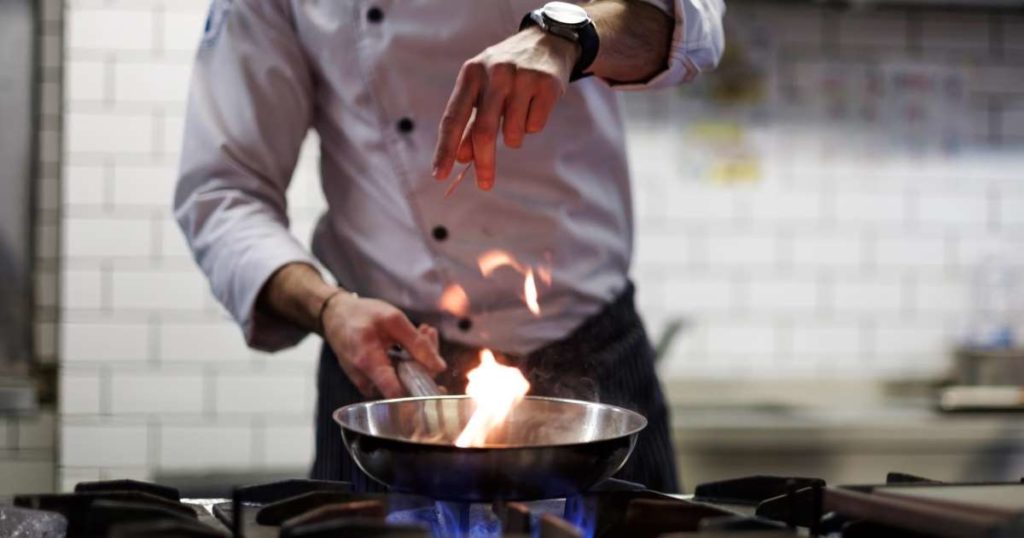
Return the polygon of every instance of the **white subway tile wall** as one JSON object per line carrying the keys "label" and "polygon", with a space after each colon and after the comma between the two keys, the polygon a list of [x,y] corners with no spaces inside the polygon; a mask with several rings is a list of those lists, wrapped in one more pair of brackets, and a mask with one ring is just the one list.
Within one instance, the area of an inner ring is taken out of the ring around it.
{"label": "white subway tile wall", "polygon": [[[312,459],[313,384],[319,342],[311,338],[295,350],[271,356],[246,349],[239,330],[215,303],[171,216],[171,203],[183,127],[183,115],[193,54],[201,36],[208,0],[68,0],[67,9],[65,128],[61,318],[61,488],[68,489],[80,480],[125,476],[151,479],[161,473],[236,470],[285,469],[301,475]],[[324,207],[316,180],[316,137],[312,137],[290,196],[293,221],[307,229]]]}
{"label": "white subway tile wall", "polygon": [[202,471],[211,469],[226,470],[233,470],[250,468],[256,463],[254,455],[262,439],[255,436],[255,429],[244,423],[240,424],[209,424],[184,426],[180,425],[166,425],[161,428],[159,434],[158,465],[164,469],[174,469]]}
{"label": "white subway tile wall", "polygon": [[59,401],[59,412],[62,419],[66,421],[69,417],[78,416],[96,416],[104,412],[104,406],[101,402],[101,396],[110,393],[106,386],[109,382],[109,368],[76,370],[73,366],[65,366],[61,378],[61,389]]}
{"label": "white subway tile wall", "polygon": [[55,486],[54,460],[55,456],[55,414],[51,409],[29,416],[0,416],[0,493],[0,497],[26,491],[52,491]]}
{"label": "white subway tile wall", "polygon": [[149,436],[147,431],[148,427],[145,423],[128,423],[124,420],[116,421],[103,421],[92,420],[73,423],[65,422],[61,429],[61,456],[63,465],[76,467],[89,466],[146,466],[148,458],[147,442]]}
{"label": "white subway tile wall", "polygon": [[[679,96],[710,94],[708,81],[679,90],[625,96],[637,216],[635,276],[642,311],[655,338],[672,319],[684,318],[689,324],[662,365],[665,376],[735,377],[850,376],[928,376],[941,372],[969,302],[971,268],[997,245],[1024,248],[1024,156],[1006,149],[1024,142],[1023,42],[1021,17],[990,18],[926,11],[840,12],[809,5],[797,6],[731,2],[729,16],[739,23],[758,22],[771,38],[766,68],[770,101],[795,92],[792,72],[812,79],[855,63],[878,66],[888,57],[962,67],[968,71],[967,147],[983,143],[993,152],[921,161],[909,158],[873,159],[870,151],[886,145],[857,134],[826,132],[798,123],[764,121],[765,115],[738,118]],[[62,484],[122,474],[139,477],[220,469],[304,471],[311,459],[314,374],[319,342],[311,337],[294,350],[271,356],[246,349],[238,332],[212,298],[169,214],[190,64],[204,21],[207,0],[68,0],[66,62],[61,344]],[[746,130],[741,142],[755,148],[761,181],[711,181],[715,166],[692,161],[678,149],[694,140],[688,126],[698,124],[719,135]],[[303,241],[324,206],[317,181],[317,140],[309,137],[289,197],[293,228]],[[825,111],[828,103],[815,97],[797,110]],[[832,155],[835,140],[865,150]]]}
{"label": "white subway tile wall", "polygon": [[111,373],[110,388],[110,413],[117,416],[148,415],[166,416],[173,414],[201,414],[208,405],[204,402],[205,390],[203,373],[194,371],[180,371],[174,368],[154,368],[144,371],[134,371],[124,372],[120,369],[116,369]]}

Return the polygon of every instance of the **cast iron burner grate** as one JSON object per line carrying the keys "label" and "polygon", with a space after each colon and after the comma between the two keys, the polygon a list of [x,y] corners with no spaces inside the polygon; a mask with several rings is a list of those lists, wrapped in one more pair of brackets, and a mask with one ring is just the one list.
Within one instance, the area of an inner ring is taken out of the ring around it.
{"label": "cast iron burner grate", "polygon": [[81,483],[72,494],[15,495],[16,509],[0,505],[0,516],[15,514],[17,518],[66,519],[67,537],[177,537],[316,538],[330,536],[426,538],[526,537],[573,538],[700,536],[751,538],[806,536],[925,538],[951,538],[965,536],[1024,536],[1024,484],[1017,481],[988,483],[945,483],[903,473],[890,473],[885,483],[834,487],[814,478],[755,476],[698,485],[694,499],[658,493],[632,483],[610,480],[583,494],[567,498],[526,502],[462,503],[442,502],[419,496],[396,493],[359,493],[343,482],[295,480],[235,488],[233,500],[182,500],[177,489],[129,480]]}
{"label": "cast iron burner grate", "polygon": [[124,538],[136,536],[216,537],[243,536],[250,538],[314,538],[334,536],[425,538],[429,537],[462,538],[495,537],[595,538],[628,535],[632,538],[654,537],[669,533],[723,530],[777,529],[782,527],[748,517],[738,517],[730,511],[646,490],[640,485],[614,480],[607,481],[587,493],[569,498],[525,502],[459,503],[436,501],[418,496],[394,493],[372,494],[354,492],[348,483],[299,480],[279,482],[236,488],[230,501],[182,501],[177,490],[149,483],[126,481],[83,483],[71,494],[17,496],[14,503],[27,508],[60,513],[67,519],[69,538],[109,536]]}
{"label": "cast iron burner grate", "polygon": [[[650,491],[637,484],[610,479],[587,493],[569,498],[522,502],[464,503],[433,500],[413,495],[352,493],[346,485],[325,489],[318,487],[303,491],[292,483],[286,493],[275,493],[275,483],[236,490],[233,502],[215,505],[214,513],[238,535],[256,538],[267,536],[315,538],[338,535],[467,538],[509,537],[593,538],[629,535],[636,538],[653,537],[675,532],[694,532],[715,528],[740,532],[745,529],[780,530],[783,526],[705,505]],[[253,502],[252,491],[261,491],[259,502]]]}

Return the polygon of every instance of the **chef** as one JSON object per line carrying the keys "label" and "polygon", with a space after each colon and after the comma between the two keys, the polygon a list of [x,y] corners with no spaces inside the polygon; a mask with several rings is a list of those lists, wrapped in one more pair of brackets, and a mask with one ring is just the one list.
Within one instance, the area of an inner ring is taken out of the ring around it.
{"label": "chef", "polygon": [[[341,406],[370,398],[403,396],[404,392],[386,350],[400,344],[451,390],[461,390],[481,348],[493,349],[526,373],[535,394],[590,398],[635,409],[650,421],[621,477],[664,492],[678,490],[665,402],[654,371],[652,347],[634,307],[629,271],[632,247],[631,193],[616,90],[657,88],[686,82],[716,65],[723,49],[723,0],[601,0],[579,4],[527,0],[214,0],[192,76],[179,178],[174,201],[176,218],[216,297],[234,317],[251,348],[272,351],[292,346],[314,331],[326,340],[319,363],[314,478],[351,480],[364,489],[374,487],[348,457],[330,413]],[[304,138],[312,127],[319,136],[321,184],[329,207],[316,226],[310,253],[289,231],[286,194]],[[523,302],[525,268],[537,270],[538,312]],[[482,254],[504,252],[515,262],[486,273],[479,266]],[[467,165],[464,186],[450,185]]]}

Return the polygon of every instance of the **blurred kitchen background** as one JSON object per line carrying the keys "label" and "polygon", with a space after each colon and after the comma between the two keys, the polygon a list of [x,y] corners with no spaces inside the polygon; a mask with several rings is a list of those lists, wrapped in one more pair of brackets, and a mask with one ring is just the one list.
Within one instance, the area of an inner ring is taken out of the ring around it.
{"label": "blurred kitchen background", "polygon": [[[689,86],[662,92],[623,95],[635,184],[638,234],[634,270],[643,314],[662,353],[659,366],[672,401],[680,461],[686,484],[754,473],[798,474],[845,482],[879,482],[890,469],[942,479],[1014,479],[1024,474],[1024,415],[1007,412],[937,412],[941,395],[952,408],[978,405],[976,389],[939,391],[946,385],[1004,385],[1007,393],[981,392],[995,407],[1015,407],[1024,374],[1024,103],[1024,6],[1012,1],[872,1],[854,2],[734,0],[728,2],[728,52],[720,70]],[[195,267],[170,214],[190,65],[204,25],[208,0],[0,0],[0,130],[3,188],[0,192],[0,295],[5,344],[0,353],[0,493],[67,489],[82,480],[128,476],[182,485],[304,475],[311,459],[316,338],[275,356],[248,351]],[[323,206],[317,178],[317,144],[311,135],[288,198],[295,233],[306,239]]]}

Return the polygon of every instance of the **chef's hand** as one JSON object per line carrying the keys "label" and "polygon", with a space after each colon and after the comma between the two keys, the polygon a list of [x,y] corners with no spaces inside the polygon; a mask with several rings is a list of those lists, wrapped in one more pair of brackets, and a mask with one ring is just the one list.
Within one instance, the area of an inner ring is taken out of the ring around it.
{"label": "chef's hand", "polygon": [[444,180],[450,175],[456,159],[460,162],[474,161],[478,187],[487,191],[493,187],[495,178],[495,155],[498,129],[500,125],[506,146],[518,149],[526,133],[536,133],[542,130],[554,106],[567,87],[570,75],[579,54],[579,46],[566,39],[551,35],[533,27],[520,32],[487,49],[463,64],[450,97],[439,128],[439,138],[433,163],[435,179]]}
{"label": "chef's hand", "polygon": [[439,339],[435,328],[425,325],[416,328],[399,309],[381,300],[360,298],[348,293],[333,297],[323,312],[322,321],[325,338],[335,353],[344,372],[365,397],[370,397],[379,394],[387,398],[396,398],[406,395],[386,351],[394,344],[401,345],[433,375],[445,370],[446,365],[438,352]]}

